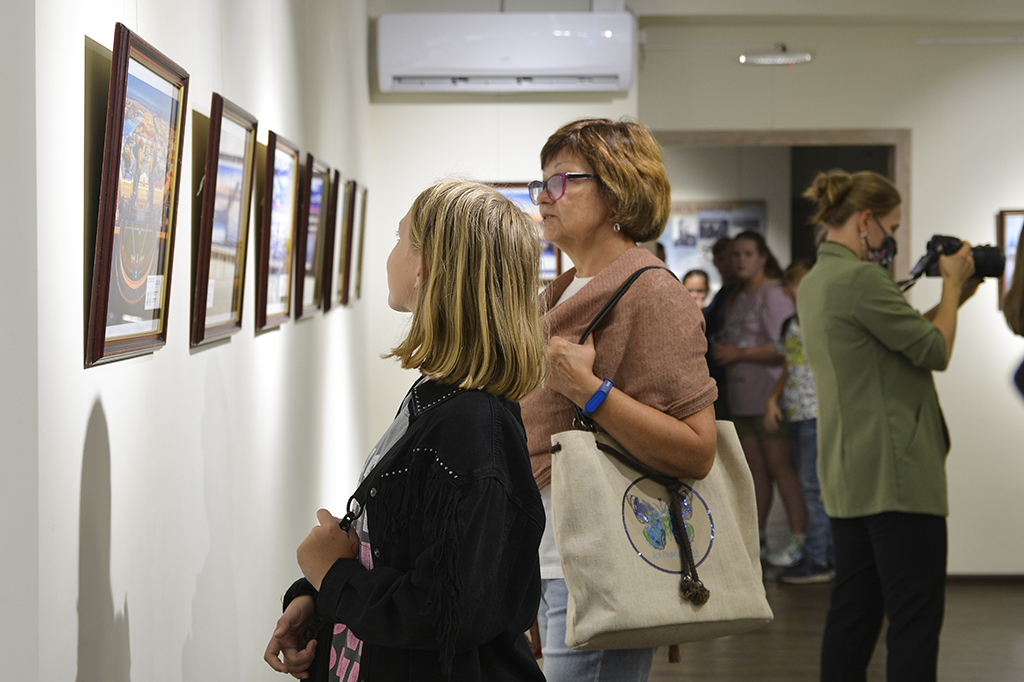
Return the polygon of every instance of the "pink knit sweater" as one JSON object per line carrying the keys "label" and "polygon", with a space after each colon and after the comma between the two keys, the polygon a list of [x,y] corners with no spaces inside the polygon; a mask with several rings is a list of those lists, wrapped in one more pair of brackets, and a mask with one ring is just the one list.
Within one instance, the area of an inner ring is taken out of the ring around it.
{"label": "pink knit sweater", "polygon": [[[718,388],[707,370],[703,315],[680,282],[665,270],[652,270],[642,274],[620,300],[595,333],[596,360],[593,372],[600,377],[613,379],[616,387],[633,398],[679,419],[695,413],[714,403]],[[644,248],[631,248],[603,270],[577,293],[559,305],[551,307],[575,276],[575,269],[570,269],[547,287],[542,297],[545,312],[543,318],[549,333],[578,342],[580,336],[604,304],[633,272],[647,265],[665,265]],[[572,429],[573,405],[566,397],[542,386],[521,400],[522,417],[526,428],[533,473],[540,488],[550,484],[551,435]]]}

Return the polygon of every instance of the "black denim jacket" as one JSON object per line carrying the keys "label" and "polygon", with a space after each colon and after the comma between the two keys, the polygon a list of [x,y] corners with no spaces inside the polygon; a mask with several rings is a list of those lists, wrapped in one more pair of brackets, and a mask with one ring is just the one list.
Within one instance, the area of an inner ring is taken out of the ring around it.
{"label": "black denim jacket", "polygon": [[428,381],[413,386],[409,429],[367,477],[365,508],[374,564],[368,572],[354,559],[339,559],[328,572],[318,595],[304,579],[291,586],[284,603],[303,593],[314,595],[320,621],[316,659],[310,672],[312,680],[325,680],[334,622],[344,622],[363,643],[359,679],[371,682],[454,680],[460,682],[544,681],[523,635],[536,618],[540,595],[538,547],[544,526],[543,505],[532,474],[518,405],[479,390],[468,391]]}

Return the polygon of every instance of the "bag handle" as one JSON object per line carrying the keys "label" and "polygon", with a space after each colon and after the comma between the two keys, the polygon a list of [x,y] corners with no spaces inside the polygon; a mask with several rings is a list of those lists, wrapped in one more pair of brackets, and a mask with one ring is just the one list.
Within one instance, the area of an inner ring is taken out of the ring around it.
{"label": "bag handle", "polygon": [[640,275],[644,272],[651,269],[664,269],[675,277],[671,270],[663,266],[650,265],[641,268],[634,272],[620,287],[606,303],[580,337],[579,344],[584,344],[588,336],[593,333],[598,326]]}
{"label": "bag handle", "polygon": [[[671,270],[663,266],[649,265],[638,269],[629,277],[609,299],[587,327],[581,336],[578,343],[582,346],[588,338],[592,334],[640,275],[647,270],[656,269],[662,269],[674,275]],[[574,412],[573,427],[579,430],[584,430],[593,432],[597,431],[597,427],[591,419],[585,415],[579,406],[574,405]]]}
{"label": "bag handle", "polygon": [[[408,443],[421,429],[423,420],[411,420],[406,432],[402,436],[381,458],[373,468],[369,471],[349,498],[346,507],[346,513],[339,523],[341,529],[347,532],[354,522],[363,514],[366,496],[370,488],[377,480],[382,472],[393,463],[400,453],[403,452]],[[409,391],[415,391],[416,383]]]}
{"label": "bag handle", "polygon": [[[628,453],[595,440],[598,449],[618,459],[625,464],[666,487],[671,497],[670,512],[674,536],[679,546],[682,565],[680,581],[680,593],[683,598],[698,606],[705,604],[711,594],[698,577],[691,547],[682,516],[682,490],[683,483],[680,479],[660,473]],[[675,275],[666,267],[653,265],[640,268],[628,278],[605,304],[582,334],[579,341],[582,346],[586,341],[587,337],[591,335],[640,275],[649,269],[662,269]],[[579,406],[574,405],[574,428],[596,432],[596,424],[584,414]],[[553,454],[562,448],[559,443],[551,449]]]}
{"label": "bag handle", "polygon": [[685,524],[682,513],[683,483],[680,479],[660,473],[648,466],[629,453],[595,440],[595,444],[599,450],[618,459],[628,466],[661,484],[668,490],[671,499],[670,510],[673,535],[679,545],[682,565],[680,580],[680,595],[698,607],[705,604],[710,596],[710,592],[698,577],[689,537],[685,530]]}

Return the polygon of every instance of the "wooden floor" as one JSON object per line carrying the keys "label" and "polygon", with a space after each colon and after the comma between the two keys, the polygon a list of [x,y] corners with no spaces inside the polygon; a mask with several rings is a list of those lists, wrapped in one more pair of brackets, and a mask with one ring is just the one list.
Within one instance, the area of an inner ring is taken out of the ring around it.
{"label": "wooden floor", "polygon": [[[775,622],[764,628],[744,635],[682,645],[682,663],[670,664],[665,649],[656,654],[651,682],[684,682],[711,680],[718,682],[814,682],[818,680],[819,650],[830,585],[787,586],[768,578],[766,582],[767,595],[775,614]],[[945,619],[940,648],[939,680],[953,682],[1024,682],[1024,580],[953,579],[948,583]],[[867,682],[885,682],[884,632],[868,672]]]}

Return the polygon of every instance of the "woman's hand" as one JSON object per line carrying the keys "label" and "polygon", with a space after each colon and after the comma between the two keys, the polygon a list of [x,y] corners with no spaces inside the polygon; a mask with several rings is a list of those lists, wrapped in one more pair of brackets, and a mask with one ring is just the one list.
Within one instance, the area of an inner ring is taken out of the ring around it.
{"label": "woman's hand", "polygon": [[305,679],[309,677],[308,669],[313,661],[316,647],[316,640],[305,641],[305,633],[315,614],[315,603],[310,595],[302,595],[292,600],[278,621],[265,653],[264,659],[275,671],[290,674],[297,679]]}
{"label": "woman's hand", "polygon": [[979,281],[973,277],[975,270],[973,254],[970,244],[964,241],[958,251],[953,254],[940,256],[938,262],[943,284],[942,293],[939,304],[922,315],[930,321],[943,336],[946,344],[946,362],[939,370],[945,370],[950,360],[956,333],[958,308],[976,291]]}
{"label": "woman's hand", "polygon": [[596,352],[592,334],[583,345],[578,344],[561,337],[554,336],[550,339],[548,347],[549,370],[545,385],[550,389],[562,394],[577,405],[583,406],[597,390],[601,386],[602,380],[594,375],[593,368]]}
{"label": "woman's hand", "polygon": [[328,571],[338,559],[358,557],[360,543],[357,532],[351,526],[347,532],[342,530],[339,525],[341,520],[335,517],[325,509],[320,509],[317,513],[317,518],[320,524],[312,529],[306,538],[297,549],[297,559],[299,566],[307,580],[319,591],[323,579]]}
{"label": "woman's hand", "polygon": [[724,366],[740,361],[744,350],[730,342],[724,342],[713,346],[711,353],[713,358],[719,365]]}
{"label": "woman's hand", "polygon": [[978,287],[982,283],[983,279],[972,275],[966,282],[964,282],[961,288],[960,301],[961,306],[974,295]]}
{"label": "woman's hand", "polygon": [[[948,255],[940,256],[938,261],[940,274],[943,279],[948,279],[963,290],[975,272],[975,267],[972,248],[968,242],[962,241],[960,249],[955,253]],[[976,283],[970,293],[977,288]]]}
{"label": "woman's hand", "polygon": [[765,411],[763,418],[764,427],[768,433],[776,433],[779,428],[779,424],[784,420],[784,416],[779,406],[778,401],[774,395],[771,395],[766,402]]}

